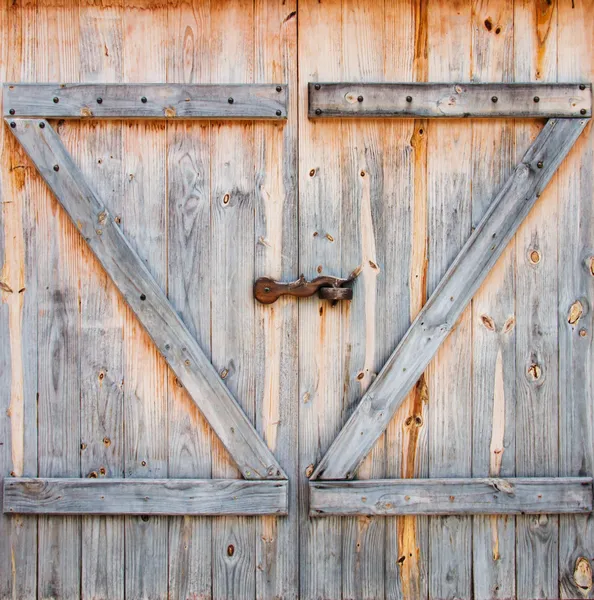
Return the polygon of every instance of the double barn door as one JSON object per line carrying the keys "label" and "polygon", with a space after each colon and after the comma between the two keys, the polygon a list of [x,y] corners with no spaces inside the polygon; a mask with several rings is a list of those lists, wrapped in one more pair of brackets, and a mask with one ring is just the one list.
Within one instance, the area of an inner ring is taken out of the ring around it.
{"label": "double barn door", "polygon": [[[0,517],[0,598],[583,598],[594,596],[592,577],[592,311],[594,274],[591,100],[593,26],[591,2],[456,1],[177,1],[18,0],[1,8],[3,106],[0,251],[0,455],[3,513]],[[292,292],[266,304],[254,299],[254,283],[262,276],[265,296],[302,275],[307,282],[324,277],[322,291],[299,298],[304,282],[279,290]],[[368,82],[452,82],[440,86],[367,86]]]}

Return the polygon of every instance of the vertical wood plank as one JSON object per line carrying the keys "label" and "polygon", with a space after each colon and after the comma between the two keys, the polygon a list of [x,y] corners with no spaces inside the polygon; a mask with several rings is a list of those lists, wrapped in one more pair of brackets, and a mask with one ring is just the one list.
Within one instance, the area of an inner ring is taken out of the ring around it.
{"label": "vertical wood plank", "polygon": [[[81,365],[81,477],[122,477],[124,473],[123,422],[123,392],[124,376],[123,353],[123,327],[126,312],[117,292],[86,245],[82,243],[80,257]],[[81,598],[123,598],[124,592],[124,519],[120,517],[82,517],[81,572]],[[123,33],[121,4],[99,5],[93,0],[82,0],[80,8],[80,75],[83,82],[121,82],[123,73],[122,52]],[[117,122],[82,123],[76,124],[80,133],[80,146],[71,150],[85,175],[92,183],[112,215],[120,216],[122,211],[122,124]]]}
{"label": "vertical wood plank", "polygon": [[[299,303],[299,427],[300,596],[307,599],[328,598],[342,598],[342,539],[340,518],[308,519],[309,506],[308,479],[342,426],[342,415],[345,366],[350,360],[350,350],[342,341],[342,314],[350,309],[343,302],[333,307],[326,301],[313,299]],[[299,85],[299,269],[308,279],[321,274],[342,276],[341,248],[342,244],[341,217],[342,178],[339,151],[343,143],[341,122],[311,121],[307,119],[307,81],[339,81],[342,75],[342,7],[338,0],[321,5],[317,0],[304,0],[298,3]]]}
{"label": "vertical wood plank", "polygon": [[[470,184],[472,123],[463,121],[431,122],[428,128],[428,237],[429,246],[428,289],[430,293],[471,233],[471,188]],[[467,366],[471,360],[472,336],[469,307],[459,319],[457,327],[443,345],[427,370],[430,403],[429,418],[429,477],[469,476],[471,471],[471,374]],[[471,594],[471,517],[431,517],[430,522],[429,595],[433,598],[469,598]],[[471,5],[464,1],[434,4],[429,11],[428,74],[431,81],[467,81],[470,76],[471,34]]]}
{"label": "vertical wood plank", "polygon": [[[211,200],[212,222],[211,236],[212,266],[211,275],[212,297],[212,355],[213,363],[251,420],[255,414],[255,381],[254,360],[255,312],[252,288],[254,277],[254,217],[255,205],[253,124],[249,122],[213,122],[211,126]],[[253,3],[246,0],[231,0],[211,5],[211,78],[214,83],[252,83],[254,68],[254,22]],[[217,598],[237,598],[255,595],[255,522],[245,517],[226,517],[213,522],[213,596]],[[238,477],[238,471],[219,442],[213,438],[213,477]]]}
{"label": "vertical wood plank", "polygon": [[[472,325],[473,339],[472,362],[472,477],[513,477],[515,470],[514,430],[515,426],[515,344],[514,247],[511,243],[472,300]],[[475,598],[512,598],[515,593],[515,517],[473,517],[473,580]],[[513,76],[513,0],[474,0],[472,10],[472,82],[510,82]],[[479,223],[493,198],[515,165],[513,120],[473,120],[472,127],[472,219],[473,227]]]}
{"label": "vertical wood plank", "polygon": [[[167,290],[167,204],[166,181],[166,126],[164,122],[126,121],[123,127],[124,172],[122,226],[124,233],[163,289]],[[124,372],[125,477],[167,478],[167,366],[131,311],[127,308],[125,321]],[[166,517],[125,517],[125,589],[127,598],[162,598],[167,596],[168,576],[168,542]],[[159,0],[137,0],[124,5],[124,44],[124,82],[164,82],[166,77],[167,5]]]}
{"label": "vertical wood plank", "polygon": [[[345,366],[341,418],[348,418],[381,367],[377,358],[376,346],[379,338],[383,337],[382,322],[378,317],[378,303],[379,279],[385,277],[378,259],[378,249],[387,243],[379,217],[384,204],[383,143],[382,126],[379,122],[349,120],[342,124],[341,163],[342,185],[341,232],[340,240],[342,269],[346,275],[356,268],[361,271],[353,286],[355,301],[351,302],[344,314],[344,344],[349,350],[350,360]],[[377,598],[384,596],[384,552],[385,522],[384,518],[355,517],[342,519],[342,593],[344,598]],[[342,80],[377,81],[384,77],[383,51],[384,39],[384,3],[360,3],[350,0],[344,0],[342,4]],[[383,435],[357,472],[360,479],[383,477],[385,468],[385,441]]]}
{"label": "vertical wood plank", "polygon": [[[29,162],[17,141],[2,128],[1,139],[2,156],[0,176],[1,216],[0,234],[2,238],[0,264],[0,335],[5,342],[0,353],[0,376],[2,380],[0,406],[0,444],[1,478],[21,473],[37,475],[37,249],[35,235],[37,201],[35,190],[43,184],[33,169],[28,170]],[[37,598],[37,518],[0,516],[0,518],[0,561],[5,567],[0,578],[0,598]],[[2,80],[34,80],[35,8],[35,2],[4,2],[1,8],[1,24],[3,45],[1,66]]]}
{"label": "vertical wood plank", "polygon": [[[557,197],[557,176],[555,176],[531,213],[520,228],[516,239],[516,476],[556,476],[558,472],[558,339],[557,304],[558,286],[557,251],[558,202]],[[516,0],[514,8],[514,74],[516,81],[557,81],[557,2],[553,0],[528,1]],[[558,598],[558,517],[551,515],[520,516],[516,520],[516,592],[518,598]],[[539,132],[542,124],[533,122],[516,123],[516,160],[520,157]]]}
{"label": "vertical wood plank", "polygon": [[[297,172],[297,21],[295,0],[256,0],[254,4],[255,44],[254,83],[277,83],[288,86],[288,120],[284,123],[254,122],[254,150],[256,158],[255,231],[255,277],[271,276],[277,279],[291,280],[297,272],[298,263]],[[258,519],[256,526],[256,598],[298,598],[298,562],[295,555],[298,544],[297,486],[293,484],[297,476],[297,399],[298,395],[297,304],[293,299],[283,298],[273,305],[256,304],[255,372],[256,382],[256,421],[258,430],[282,465],[289,478],[289,514],[284,518],[268,517]]]}
{"label": "vertical wood plank", "polygon": [[[593,466],[593,409],[592,348],[594,292],[593,247],[594,232],[593,183],[594,145],[591,124],[560,168],[558,175],[558,200],[559,204],[558,243],[559,403],[559,475],[591,474]],[[559,82],[568,80],[590,82],[594,76],[594,60],[591,52],[580,50],[594,47],[594,3],[590,0],[584,0],[572,3],[560,3],[558,9],[557,65]],[[565,598],[594,597],[592,575],[594,552],[594,520],[592,514],[580,516],[561,516],[559,526],[559,567],[560,597]]]}
{"label": "vertical wood plank", "polygon": [[[377,219],[385,228],[386,241],[378,246],[384,255],[379,261],[384,276],[381,281],[378,308],[384,339],[378,339],[379,363],[384,363],[424,304],[427,296],[427,120],[395,121],[385,123],[384,185],[387,201],[382,202],[382,215]],[[400,0],[385,4],[385,38],[384,67],[386,81],[426,81],[428,77],[427,48],[428,4],[427,0]],[[427,598],[428,517],[406,517],[386,518],[385,594],[387,598]],[[393,478],[428,477],[427,430],[428,392],[424,375],[395,414],[386,432],[386,476]]]}
{"label": "vertical wood plank", "polygon": [[[210,193],[210,158],[209,123],[186,122],[167,123],[168,208],[169,212],[168,237],[169,298],[205,353],[210,357],[211,315],[210,273],[212,268],[210,252],[211,220]],[[167,81],[175,83],[210,83],[210,2],[180,0],[168,3],[168,28]],[[187,516],[169,518],[169,597],[173,599],[206,598],[211,596],[212,518]],[[211,429],[196,407],[170,370],[168,387],[169,477],[211,478]]]}
{"label": "vertical wood plank", "polygon": [[[46,187],[40,185],[35,191],[38,208],[37,239],[39,301],[38,306],[38,379],[39,391],[38,408],[39,430],[38,440],[40,476],[80,476],[80,327],[79,298],[81,237]],[[36,27],[36,78],[38,82],[61,81],[77,81],[79,76],[79,29],[71,24],[80,22],[78,2],[67,0],[53,0],[38,4]],[[38,598],[77,597],[80,591],[80,517],[44,517],[39,519],[38,542]],[[77,146],[78,138],[76,124],[64,124],[57,129],[67,145]]]}

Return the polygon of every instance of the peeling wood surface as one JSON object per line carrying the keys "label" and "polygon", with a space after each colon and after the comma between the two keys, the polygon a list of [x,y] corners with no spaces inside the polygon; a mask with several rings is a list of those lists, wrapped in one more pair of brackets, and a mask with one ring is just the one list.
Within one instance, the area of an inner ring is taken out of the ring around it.
{"label": "peeling wood surface", "polygon": [[435,478],[411,481],[403,480],[316,481],[310,482],[310,516],[320,517],[328,515],[384,515],[406,514],[437,515],[459,515],[469,523],[468,514],[538,514],[587,513],[592,510],[592,478],[481,478],[463,479],[451,478],[445,479]]}
{"label": "peeling wood surface", "polygon": [[[338,117],[365,117],[478,118],[553,118],[590,117],[592,112],[592,93],[591,84],[584,85],[579,83],[563,84],[482,83],[465,83],[469,78],[467,73],[458,73],[460,83],[443,84],[427,83],[368,83],[355,76],[352,82],[338,83],[309,83],[309,118]],[[463,40],[458,37],[455,41],[459,43]],[[467,54],[464,48],[460,56]],[[485,29],[478,26],[477,31]]]}
{"label": "peeling wood surface", "polygon": [[119,118],[154,119],[259,119],[285,120],[287,115],[287,87],[279,83],[210,85],[189,83],[147,84],[119,83],[108,86],[96,83],[72,84],[47,84],[41,85],[8,83],[3,86],[4,101],[7,111],[5,116],[52,118],[70,118],[115,119]]}
{"label": "peeling wood surface", "polygon": [[287,481],[259,481],[210,479],[204,480],[182,479],[167,479],[107,478],[99,481],[87,478],[68,479],[64,478],[42,479],[6,478],[4,485],[4,512],[19,514],[71,515],[84,514],[111,515],[254,515],[271,514],[282,515],[287,513]]}

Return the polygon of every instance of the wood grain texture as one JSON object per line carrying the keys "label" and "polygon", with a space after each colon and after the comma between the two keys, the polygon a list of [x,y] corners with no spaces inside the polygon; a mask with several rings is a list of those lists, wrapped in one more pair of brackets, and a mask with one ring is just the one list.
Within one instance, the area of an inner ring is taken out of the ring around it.
{"label": "wood grain texture", "polygon": [[22,117],[111,119],[115,118],[154,119],[260,119],[285,120],[287,116],[287,87],[279,83],[272,83],[256,85],[240,84],[212,85],[188,83],[146,84],[122,83],[114,84],[105,82],[100,84],[7,84],[3,86],[4,100],[7,110],[15,110],[14,115]]}
{"label": "wood grain texture", "polygon": [[[558,246],[557,242],[558,214],[557,180],[555,176],[516,237],[516,476],[556,476],[559,472],[559,399],[558,390],[559,368],[558,345]],[[558,558],[559,538],[557,516],[543,514],[530,517],[516,517],[516,596],[522,598],[559,598]],[[552,82],[557,81],[557,38],[558,2],[532,2],[516,0],[514,4],[514,26],[524,34],[514,38],[514,79]],[[539,122],[516,123],[515,130],[517,156],[530,145],[541,129]]]}
{"label": "wood grain texture", "polygon": [[[444,479],[434,478],[427,480],[371,480],[316,482],[310,482],[310,516],[317,517],[331,515],[362,515],[379,516],[402,514],[443,515],[499,514],[584,513],[592,511],[592,478],[482,478],[462,479],[454,478]],[[7,480],[5,492],[10,508],[12,499],[8,493],[11,480]]]}
{"label": "wood grain texture", "polygon": [[[594,186],[593,182],[594,140],[590,124],[560,169],[558,177],[558,313],[559,400],[559,473],[562,477],[593,473],[593,408],[592,347],[594,292],[594,281],[591,258],[594,254]],[[559,595],[563,598],[594,598],[594,588],[592,576],[594,549],[594,518],[590,515],[561,516],[559,520]],[[558,79],[562,81],[571,77],[581,81],[589,80],[594,75],[594,57],[591,52],[575,53],[574,48],[594,46],[594,2],[587,0],[570,5],[558,3],[557,59]]]}
{"label": "wood grain texture", "polygon": [[[340,303],[333,308],[321,300],[299,302],[299,438],[300,596],[305,599],[342,598],[342,525],[339,518],[317,521],[308,518],[309,506],[308,483],[315,466],[340,429],[345,380],[350,353],[342,341],[342,325],[349,305]],[[340,151],[344,143],[341,122],[307,120],[307,81],[321,79],[338,80],[342,75],[342,7],[340,2],[321,4],[315,0],[303,0],[298,3],[299,44],[299,270],[309,279],[321,274],[343,276],[341,221],[342,199],[342,175]]]}
{"label": "wood grain texture", "polygon": [[[0,135],[2,154],[0,166],[0,233],[1,241],[0,276],[0,311],[2,344],[0,374],[0,478],[12,474],[20,476],[36,476],[38,467],[37,458],[37,328],[38,324],[37,243],[35,233],[38,198],[36,192],[42,183],[39,177],[26,175],[26,155],[16,140],[4,128]],[[15,598],[31,599],[37,596],[37,517],[11,517],[2,515],[0,522],[0,598]],[[34,3],[3,3],[0,7],[0,29],[3,41],[0,68],[2,80],[32,80],[35,76],[35,61],[34,56],[36,20]]]}
{"label": "wood grain texture", "polygon": [[[472,300],[472,477],[514,477],[515,466],[515,251],[510,243]],[[478,516],[473,519],[473,588],[476,599],[511,598],[515,592],[515,517]],[[495,195],[512,171],[515,163],[514,121],[506,118],[472,121],[472,224],[477,226]],[[472,81],[509,82],[513,74],[513,2],[509,0],[480,0],[472,4]]]}
{"label": "wood grain texture", "polygon": [[[160,290],[167,291],[167,223],[166,124],[162,121],[129,121],[123,124],[123,207],[120,226],[109,219],[115,232],[122,231],[136,252],[145,272],[150,273]],[[168,475],[167,404],[168,375],[165,361],[149,335],[141,326],[128,307],[125,323],[124,369],[124,446],[125,476],[133,478],[163,478]],[[134,0],[123,4],[123,44],[124,82],[129,83],[147,82],[158,83],[166,81],[167,3],[161,0]],[[164,517],[125,517],[125,596],[136,598],[166,598],[168,587],[168,519]],[[139,299],[143,292],[136,288],[134,295]]]}
{"label": "wood grain texture", "polygon": [[4,512],[29,514],[76,515],[94,514],[99,515],[237,515],[287,514],[287,481],[250,481],[238,479],[224,480],[165,479],[109,478],[98,480],[86,478],[70,479],[6,478],[4,489]]}
{"label": "wood grain texture", "polygon": [[[211,261],[210,150],[210,126],[208,122],[194,123],[186,121],[167,123],[168,265],[168,297],[207,357],[210,359],[211,313],[210,269]],[[185,516],[169,519],[169,595],[171,599],[210,598],[212,593],[212,519],[207,517]],[[169,46],[167,50],[167,81],[178,85],[210,82],[210,2],[179,0],[167,4]],[[207,478],[211,476],[211,428],[177,378],[170,371],[168,385],[168,472],[170,477]]]}
{"label": "wood grain texture", "polygon": [[[74,227],[58,209],[58,205],[47,189],[38,188],[35,196],[37,219],[35,234],[37,246],[38,309],[38,424],[38,475],[45,477],[80,477],[80,358],[81,350],[79,296],[81,238]],[[71,24],[79,22],[79,3],[65,0],[52,0],[36,5],[35,79],[40,82],[64,79],[76,82],[79,76],[79,29]],[[80,591],[80,546],[81,522],[79,517],[66,517],[59,519],[40,517],[38,523],[38,599],[75,597]],[[76,147],[79,130],[64,123],[59,134]]]}
{"label": "wood grain texture", "polygon": [[[253,125],[256,178],[255,209],[255,239],[254,276],[269,275],[289,280],[298,272],[298,248],[297,139],[298,133],[297,112],[298,108],[297,83],[297,35],[296,0],[258,0],[254,2],[255,44],[254,81],[258,83],[283,82],[288,90],[286,123],[258,122]],[[297,448],[298,426],[298,305],[293,301],[282,299],[273,306],[264,306],[255,302],[255,329],[256,425],[259,432],[289,477],[288,517],[266,517],[256,521],[256,598],[299,598],[299,562],[295,553],[286,549],[299,547],[298,485],[298,453]]]}
{"label": "wood grain texture", "polygon": [[[454,83],[448,84],[426,83],[366,83],[355,77],[352,82],[336,83],[309,83],[309,118],[337,117],[374,118],[382,117],[463,118],[507,117],[514,118],[565,118],[591,116],[592,108],[592,95],[591,84],[572,83],[568,84],[498,83]],[[461,81],[467,81],[469,74],[459,74]],[[459,56],[469,57],[469,53],[464,48]],[[462,27],[457,33],[462,35]]]}
{"label": "wood grain texture", "polygon": [[[378,311],[379,282],[382,277],[378,251],[388,241],[380,223],[381,205],[385,202],[384,175],[384,137],[380,123],[367,121],[351,121],[342,123],[341,165],[342,179],[340,239],[342,267],[350,272],[355,268],[358,275],[353,284],[355,300],[344,307],[343,342],[349,353],[349,359],[344,366],[341,419],[348,416],[366,391],[381,367],[377,354],[378,339],[383,337],[382,319]],[[384,596],[385,520],[353,517],[342,521],[342,594],[344,598],[373,599]],[[383,77],[383,60],[384,34],[384,3],[369,3],[364,5],[354,0],[343,0],[342,5],[342,77],[365,82]],[[381,436],[357,474],[363,479],[385,477],[385,447],[384,440]]]}
{"label": "wood grain texture", "polygon": [[[211,249],[212,331],[212,359],[222,381],[238,399],[251,422],[255,420],[255,301],[252,295],[252,285],[255,278],[255,201],[256,193],[254,127],[252,122],[234,123],[213,122],[211,128],[211,204],[212,208]],[[254,2],[246,0],[230,0],[223,4],[212,2],[211,7],[211,48],[210,59],[211,79],[219,83],[253,83],[255,57]],[[232,598],[255,595],[256,575],[256,523],[242,517],[227,517],[213,522],[212,591],[214,598]],[[239,473],[218,442],[214,440],[212,454],[212,476],[224,478],[239,477]]]}
{"label": "wood grain texture", "polygon": [[383,431],[394,412],[457,322],[465,307],[500,255],[585,126],[588,121],[564,119],[549,121],[498,194],[482,220],[454,259],[429,300],[400,343],[377,378],[316,469],[311,479],[330,479],[351,478],[360,462],[376,439]]}
{"label": "wood grain texture", "polygon": [[[378,342],[378,361],[383,364],[425,303],[427,294],[427,119],[382,121],[380,126],[384,132],[384,187],[386,199],[379,206],[378,228],[385,230],[385,242],[377,245],[381,275],[378,281],[378,313],[381,317]],[[427,598],[427,568],[429,549],[427,516],[399,516],[386,518],[385,592],[387,598]],[[384,62],[385,78],[389,81],[426,81],[428,77],[427,50],[428,2],[401,2],[385,3],[386,21]],[[386,477],[399,478],[428,477],[427,420],[429,399],[424,375],[412,389],[396,412],[386,431]]]}
{"label": "wood grain texture", "polygon": [[[250,438],[255,439],[256,453],[261,452],[263,460],[250,461],[249,466],[244,459],[250,452],[246,447],[235,454],[247,479],[267,478],[274,479],[285,479],[280,468],[228,391],[222,396],[220,390],[225,389],[216,373],[161,290],[110,214],[74,164],[52,127],[44,121],[20,120],[13,131],[72,220],[76,224],[85,239],[128,303],[172,368],[204,413],[217,432],[235,439],[241,438],[241,444],[250,445]],[[209,392],[197,393],[192,380],[203,382],[210,380]],[[238,417],[230,420],[222,416],[226,409],[224,397],[228,399],[228,409]],[[210,394],[217,394],[217,401],[208,409],[204,401],[212,401]],[[56,164],[61,165],[57,173],[52,166]],[[43,129],[39,127],[40,122],[46,124]]]}
{"label": "wood grain texture", "polygon": [[[105,273],[96,269],[96,262],[89,247],[82,243],[80,256],[80,312],[82,353],[80,359],[81,393],[81,476],[91,478],[124,477],[124,423],[123,416],[124,384],[124,322],[126,310],[115,287]],[[81,596],[85,598],[121,598],[124,594],[124,519],[115,517],[84,517],[82,523],[81,566]],[[123,75],[122,41],[123,29],[121,5],[117,3],[109,7],[97,6],[93,0],[82,0],[79,11],[80,21],[79,49],[81,81],[120,82]],[[77,148],[69,149],[87,179],[91,181],[109,212],[114,215],[122,215],[123,166],[122,161],[122,126],[120,122],[102,123],[77,123],[80,141]]]}
{"label": "wood grain texture", "polygon": [[[428,294],[433,294],[450,265],[471,234],[472,228],[471,166],[472,162],[472,123],[436,121],[429,124],[427,155],[428,268],[427,275]],[[471,475],[471,449],[472,437],[471,400],[472,380],[470,370],[465,367],[472,359],[471,309],[466,306],[450,319],[439,320],[451,323],[453,331],[436,353],[426,372],[429,401],[428,432],[429,477],[467,477]],[[460,516],[429,518],[429,598],[470,598],[472,594],[472,518]],[[428,40],[428,72],[430,81],[453,80],[469,80],[471,73],[472,39],[471,5],[464,0],[440,5],[429,10],[429,31],[436,31]],[[459,291],[453,291],[443,298],[444,303],[454,304]],[[473,272],[464,268],[464,277],[468,283],[474,279]],[[423,323],[438,323],[424,318],[422,310],[418,318]],[[495,259],[482,274],[487,275]],[[487,255],[492,246],[485,245]],[[431,298],[424,308],[431,305]]]}

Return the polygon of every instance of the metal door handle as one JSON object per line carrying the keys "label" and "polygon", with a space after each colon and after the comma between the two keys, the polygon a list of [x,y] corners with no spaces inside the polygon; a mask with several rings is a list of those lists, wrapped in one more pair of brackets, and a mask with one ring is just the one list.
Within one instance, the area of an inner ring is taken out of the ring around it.
{"label": "metal door handle", "polygon": [[345,279],[329,276],[323,276],[317,277],[311,281],[307,281],[302,274],[298,280],[291,282],[279,282],[267,277],[262,277],[257,280],[254,285],[254,295],[257,300],[264,304],[269,304],[274,303],[281,295],[291,295],[299,298],[310,297],[317,293],[321,298],[333,301],[335,303],[340,300],[351,300],[353,296],[353,290],[345,286],[354,280],[358,274],[358,269]]}

